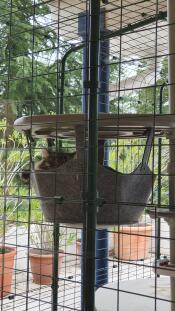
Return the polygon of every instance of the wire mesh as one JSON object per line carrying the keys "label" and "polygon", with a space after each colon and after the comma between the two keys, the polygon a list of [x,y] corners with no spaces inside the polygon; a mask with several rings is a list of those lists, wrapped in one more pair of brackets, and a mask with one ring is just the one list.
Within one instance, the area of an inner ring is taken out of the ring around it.
{"label": "wire mesh", "polygon": [[[159,311],[164,309],[173,311],[175,298],[173,288],[174,281],[173,233],[174,201],[173,180],[174,112],[171,98],[174,82],[170,76],[174,53],[168,46],[168,37],[175,23],[167,18],[173,10],[173,0],[168,0],[169,12],[166,0],[122,0],[94,1],[100,8],[100,15],[93,11],[93,1],[69,0],[1,0],[0,7],[0,137],[0,233],[1,240],[0,257],[0,304],[1,310],[76,310],[91,311],[93,305],[86,299],[91,290],[94,295],[94,311],[122,311],[129,307],[131,311],[141,309]],[[149,177],[149,196],[144,200],[146,186],[142,181],[134,189],[134,181],[126,184],[143,161],[144,150],[148,143],[151,148],[148,164],[150,170],[145,173],[135,173],[137,177]],[[10,246],[15,252],[14,263],[5,257],[10,253]],[[153,129],[153,143],[148,142],[149,129]],[[120,198],[123,192],[130,195],[127,199]],[[94,184],[88,184],[92,176]],[[97,138],[98,144],[91,144]],[[98,81],[93,80],[98,73]],[[135,192],[138,197],[132,199]],[[91,217],[94,223],[87,220]]]}

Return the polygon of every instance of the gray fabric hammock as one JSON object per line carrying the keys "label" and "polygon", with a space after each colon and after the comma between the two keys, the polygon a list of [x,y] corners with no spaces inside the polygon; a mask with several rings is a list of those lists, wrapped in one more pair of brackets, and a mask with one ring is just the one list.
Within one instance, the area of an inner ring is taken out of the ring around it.
{"label": "gray fabric hammock", "polygon": [[[152,190],[155,179],[155,177],[148,166],[148,162],[152,146],[153,138],[153,131],[149,130],[142,161],[132,173],[128,174],[124,174],[103,165],[98,164],[98,168],[97,185],[99,197],[103,198],[104,204],[97,208],[97,221],[98,225],[107,225],[130,224],[138,222],[140,217],[143,212]],[[72,159],[55,169],[49,169],[46,171],[33,171],[31,174],[32,183],[36,193],[40,199],[43,212],[46,221],[62,223],[79,224],[83,222],[84,200],[83,182],[85,181],[84,164],[83,157],[79,155],[78,159]]]}

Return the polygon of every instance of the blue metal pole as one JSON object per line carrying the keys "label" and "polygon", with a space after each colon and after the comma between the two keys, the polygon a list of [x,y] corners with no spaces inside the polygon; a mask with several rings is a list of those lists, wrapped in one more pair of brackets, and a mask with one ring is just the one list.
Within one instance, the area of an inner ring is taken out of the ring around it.
{"label": "blue metal pole", "polygon": [[[109,113],[109,43],[109,39],[108,39],[100,42],[100,56],[99,79],[100,86],[99,90],[99,94],[98,111],[101,113]],[[109,251],[108,242],[108,232],[107,228],[102,230],[97,230],[96,233],[96,288],[100,287],[108,283],[108,249]],[[100,147],[104,149],[104,160],[103,164],[107,166],[108,160],[108,151],[105,147],[105,141],[99,141]]]}
{"label": "blue metal pole", "polygon": [[[100,55],[99,78],[99,82],[100,86],[99,89],[98,112],[103,113],[109,113],[109,43],[109,39],[105,40],[100,42]],[[108,282],[108,229],[97,229],[96,234],[96,288],[100,287]],[[82,112],[87,112],[87,100],[88,88],[86,87],[88,79],[88,69],[87,48],[85,47],[82,52],[82,73],[83,85],[82,108]],[[82,37],[84,42],[86,42],[88,31],[88,18],[85,11],[79,14],[78,32]],[[99,141],[99,147],[104,149],[104,157],[103,164],[107,166],[108,158],[108,153],[105,147],[105,142],[106,141],[103,140]],[[101,13],[101,31],[104,31],[104,10]],[[82,245],[84,239],[82,233]],[[83,244],[81,249],[83,251]],[[83,280],[83,274],[82,277]]]}
{"label": "blue metal pole", "polygon": [[105,40],[100,42],[100,58],[99,77],[100,86],[99,93],[99,97],[98,108],[99,112],[104,113],[108,113],[109,111],[109,67],[109,43],[110,45],[109,39],[107,39]]}
{"label": "blue metal pole", "polygon": [[96,288],[98,288],[108,283],[108,231],[107,229],[103,229],[99,230],[97,228],[96,235]]}

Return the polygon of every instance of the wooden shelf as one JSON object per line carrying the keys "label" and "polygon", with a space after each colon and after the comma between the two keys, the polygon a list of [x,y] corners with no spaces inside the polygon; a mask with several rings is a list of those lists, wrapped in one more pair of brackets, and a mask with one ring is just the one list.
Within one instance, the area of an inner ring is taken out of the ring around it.
{"label": "wooden shelf", "polygon": [[[172,130],[175,130],[175,115],[158,115],[154,116],[149,114],[125,114],[121,115],[115,114],[110,114],[100,113],[98,119],[98,135],[99,139],[107,139],[121,137],[121,138],[144,137],[147,135],[147,128],[154,128],[156,136],[162,136],[166,135],[171,134]],[[14,125],[17,130],[26,132],[30,130],[33,137],[68,138],[75,138],[75,128],[79,125],[83,125],[86,129],[87,127],[88,118],[86,114],[66,114],[62,115],[36,115],[29,117],[23,117],[16,120]]]}
{"label": "wooden shelf", "polygon": [[147,209],[146,213],[149,214],[150,217],[154,219],[161,218],[171,219],[175,218],[175,209],[171,209],[171,210],[168,208],[150,208],[148,209]]}
{"label": "wooden shelf", "polygon": [[157,268],[153,267],[154,274],[155,272],[158,275],[162,275],[166,276],[175,277],[175,265],[169,264],[165,265],[161,265],[159,266],[158,264]]}

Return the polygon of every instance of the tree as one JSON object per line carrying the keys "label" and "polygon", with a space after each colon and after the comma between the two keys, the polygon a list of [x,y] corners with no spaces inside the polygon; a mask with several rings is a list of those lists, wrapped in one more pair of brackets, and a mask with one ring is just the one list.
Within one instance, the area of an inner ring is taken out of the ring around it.
{"label": "tree", "polygon": [[50,70],[49,63],[55,51],[57,40],[57,36],[51,27],[44,25],[44,20],[50,12],[48,5],[43,4],[36,1],[35,6],[32,0],[1,0],[0,7],[1,11],[0,30],[1,41],[0,42],[0,98],[8,100],[12,105],[12,102],[20,114],[40,113],[43,113],[50,110],[53,110],[55,106],[56,90],[56,72]]}

